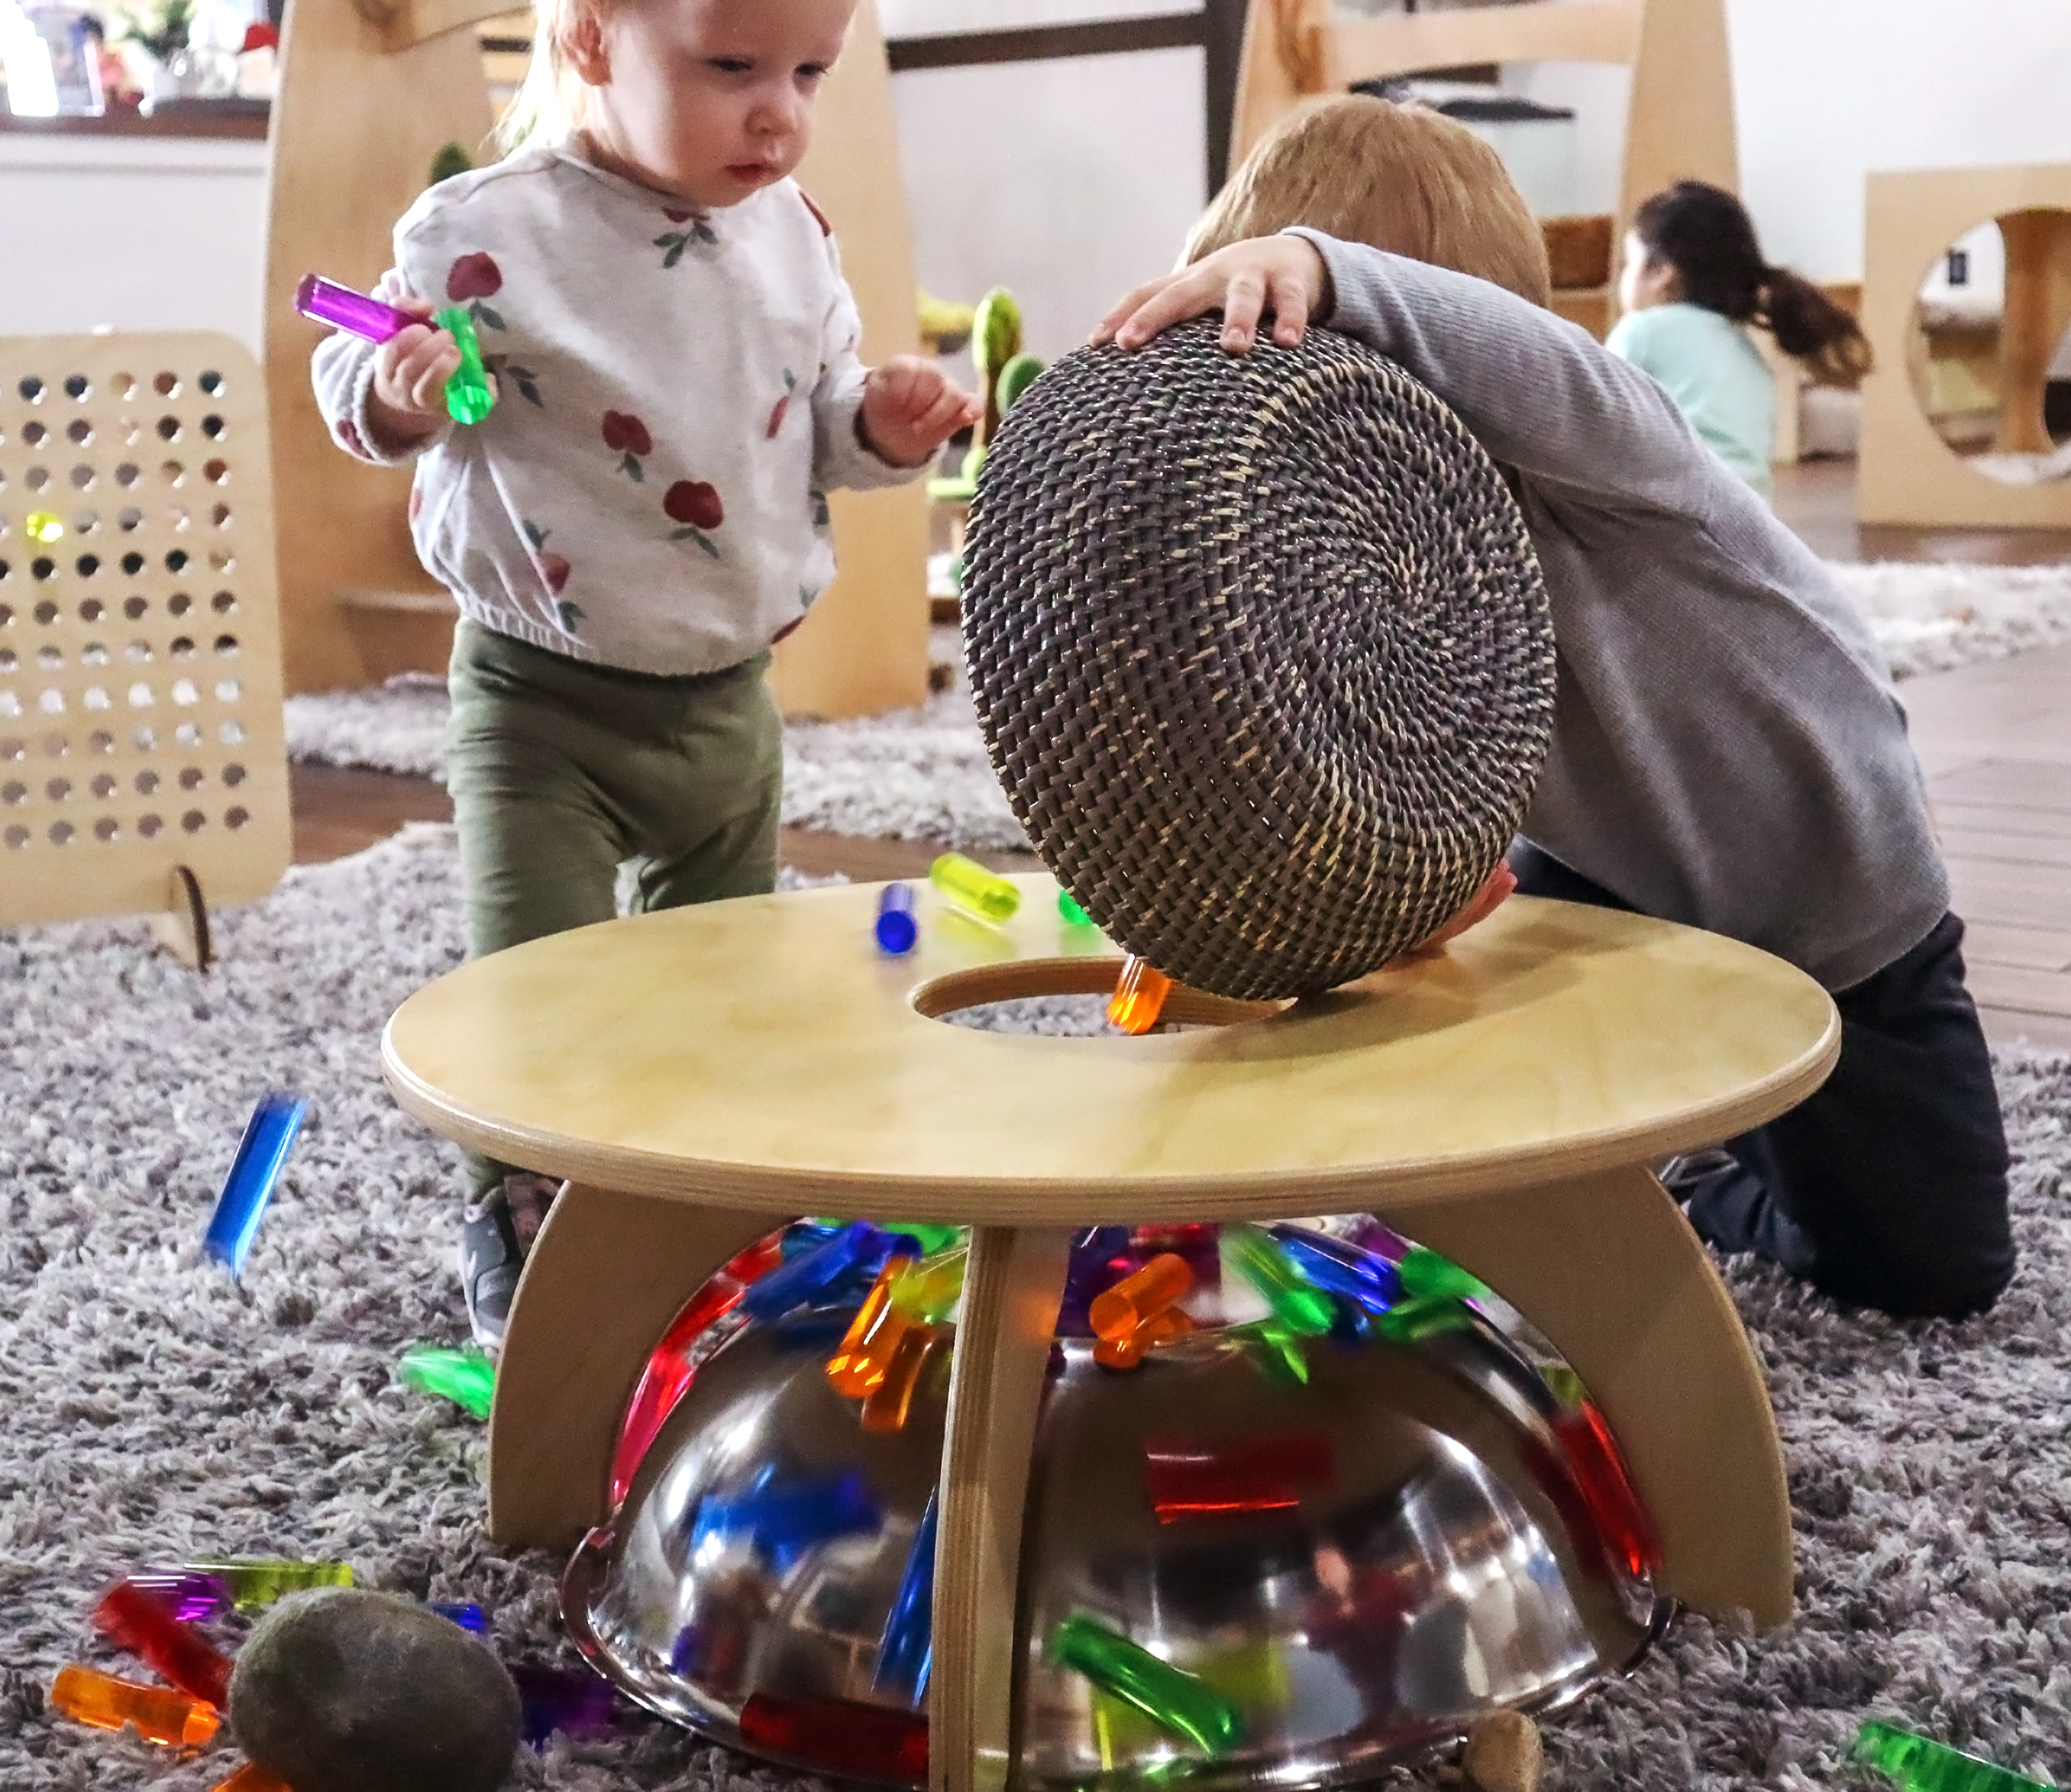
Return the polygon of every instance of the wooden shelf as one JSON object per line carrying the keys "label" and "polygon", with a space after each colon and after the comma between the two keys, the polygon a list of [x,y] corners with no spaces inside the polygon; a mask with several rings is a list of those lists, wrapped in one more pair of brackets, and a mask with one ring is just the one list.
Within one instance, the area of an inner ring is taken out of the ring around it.
{"label": "wooden shelf", "polygon": [[114,111],[97,116],[64,116],[54,118],[19,118],[0,110],[0,134],[49,136],[266,139],[271,107],[265,100],[216,100],[163,103],[149,115],[131,111]]}

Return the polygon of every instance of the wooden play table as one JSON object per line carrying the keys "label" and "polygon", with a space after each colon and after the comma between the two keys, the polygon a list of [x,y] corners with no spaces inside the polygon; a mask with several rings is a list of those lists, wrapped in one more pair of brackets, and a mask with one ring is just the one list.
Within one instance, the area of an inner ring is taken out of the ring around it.
{"label": "wooden play table", "polygon": [[1519,897],[1447,950],[1284,1010],[1176,993],[1166,1018],[1215,1024],[1136,1039],[1044,1038],[956,1028],[932,1017],[984,1001],[1111,988],[1120,958],[1097,932],[1061,923],[1050,879],[1026,876],[1020,914],[998,930],[924,905],[920,946],[902,959],[875,949],[876,887],[837,887],[652,914],[563,934],[466,964],[408,1000],[386,1030],[384,1070],[403,1107],[444,1135],[571,1183],[535,1243],[511,1314],[490,1425],[489,1528],[505,1544],[568,1548],[606,1516],[608,1469],[624,1404],[661,1332],[710,1271],[783,1219],[809,1213],[971,1224],[972,1252],[953,1363],[943,1471],[930,1714],[934,1787],[998,1786],[1006,1769],[1017,1562],[1037,1404],[1073,1228],[1099,1223],[1230,1220],[1367,1210],[1472,1270],[1535,1323],[1576,1369],[1615,1431],[1662,1547],[1661,1588],[1700,1610],[1780,1622],[1792,1609],[1792,1540],[1783,1462],[1758,1366],[1712,1261],[1648,1167],[1779,1114],[1820,1085],[1839,1051],[1839,1020],[1826,993],[1800,972],[1739,942],[1632,915]]}

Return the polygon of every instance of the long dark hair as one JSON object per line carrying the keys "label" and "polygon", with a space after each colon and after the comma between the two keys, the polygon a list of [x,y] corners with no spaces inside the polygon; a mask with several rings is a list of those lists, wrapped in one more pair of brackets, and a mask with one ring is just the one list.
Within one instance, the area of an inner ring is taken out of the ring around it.
{"label": "long dark hair", "polygon": [[1766,327],[1784,353],[1806,363],[1818,379],[1836,384],[1853,384],[1871,368],[1870,347],[1855,319],[1808,280],[1788,270],[1769,266],[1761,254],[1753,223],[1737,197],[1697,181],[1683,181],[1649,198],[1639,208],[1630,225],[1652,259],[1672,266],[1678,277],[1684,301],[1719,313],[1736,322]]}

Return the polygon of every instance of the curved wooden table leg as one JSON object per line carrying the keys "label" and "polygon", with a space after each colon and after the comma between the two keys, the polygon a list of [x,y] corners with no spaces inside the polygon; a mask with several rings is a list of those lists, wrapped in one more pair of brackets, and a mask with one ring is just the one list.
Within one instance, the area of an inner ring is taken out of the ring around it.
{"label": "curved wooden table leg", "polygon": [[651,1351],[674,1315],[711,1272],[779,1223],[770,1215],[571,1185],[555,1203],[534,1243],[514,1300],[498,1370],[490,1422],[489,1530],[498,1543],[517,1547],[569,1548],[606,1515],[611,1462],[624,1409]]}
{"label": "curved wooden table leg", "polygon": [[1745,1607],[1762,1626],[1784,1622],[1792,1613],[1792,1537],[1783,1460],[1760,1367],[1738,1316],[1703,1246],[1653,1175],[1640,1168],[1418,1207],[1400,1213],[1401,1228],[1477,1274],[1542,1330],[1579,1374],[1614,1431],[1664,1553],[1663,1589],[1700,1612],[1716,1614]]}
{"label": "curved wooden table leg", "polygon": [[939,1521],[930,1693],[930,1792],[998,1792],[1011,1765],[1012,1689],[1019,1557],[1033,1442],[1073,1236],[1068,1229],[975,1227],[952,1367]]}

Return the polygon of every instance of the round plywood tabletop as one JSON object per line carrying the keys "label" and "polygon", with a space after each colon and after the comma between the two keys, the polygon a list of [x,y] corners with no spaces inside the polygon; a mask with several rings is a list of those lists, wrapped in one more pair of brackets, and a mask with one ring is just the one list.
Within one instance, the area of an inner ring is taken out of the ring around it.
{"label": "round plywood tabletop", "polygon": [[410,998],[384,1036],[384,1069],[402,1106],[439,1131],[506,1160],[608,1187],[763,1209],[991,1223],[1216,1219],[1350,1207],[1385,1194],[1391,1207],[1642,1162],[1730,1135],[1788,1108],[1819,1085],[1838,1051],[1838,1021],[1829,997],[1804,973],[1740,942],[1640,917],[1519,897],[1435,959],[1401,964],[1279,1012],[1176,997],[1167,1018],[1229,1022],[1139,1038],[1053,1038],[952,1026],[929,1014],[1003,997],[1111,988],[1119,956],[1099,933],[1062,924],[1048,877],[1025,876],[1020,913],[1000,930],[965,919],[923,886],[920,945],[904,959],[880,955],[872,940],[877,886],[835,887],[649,914],[557,935],[466,964]]}

